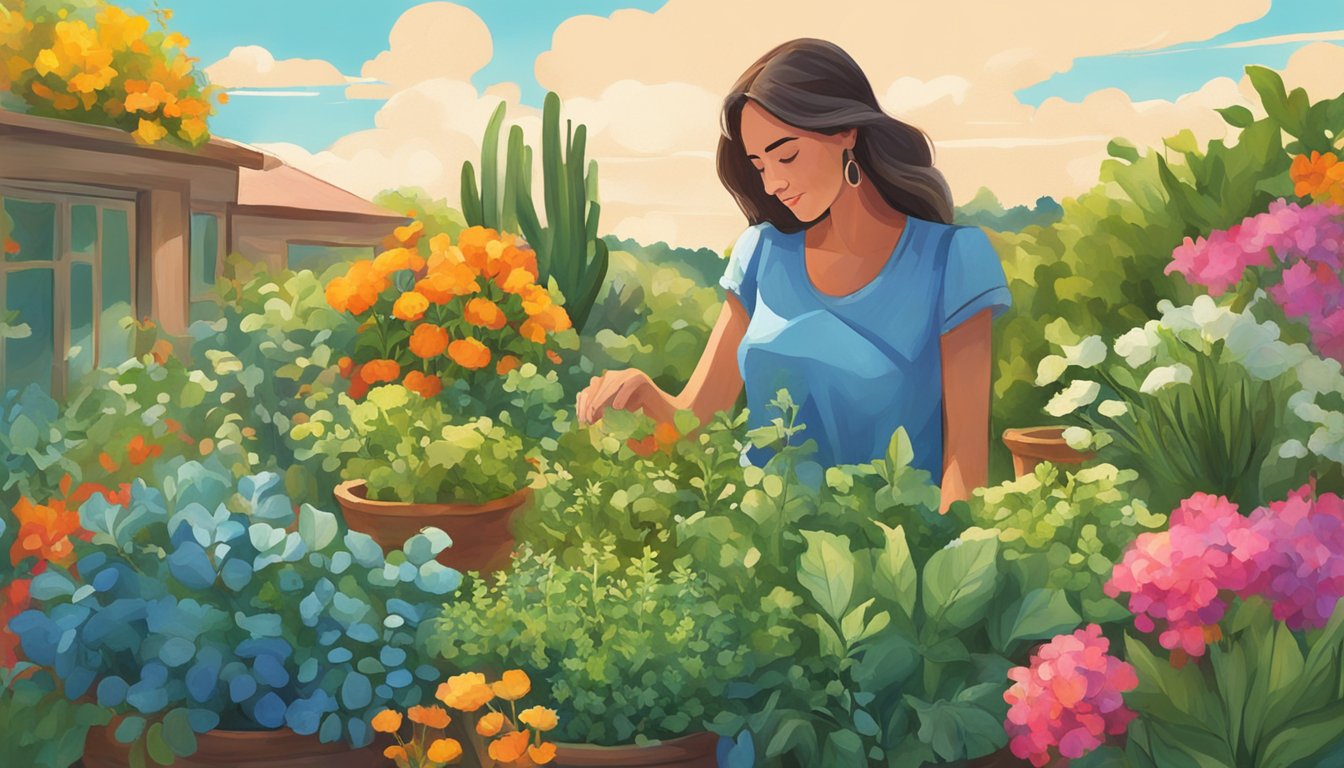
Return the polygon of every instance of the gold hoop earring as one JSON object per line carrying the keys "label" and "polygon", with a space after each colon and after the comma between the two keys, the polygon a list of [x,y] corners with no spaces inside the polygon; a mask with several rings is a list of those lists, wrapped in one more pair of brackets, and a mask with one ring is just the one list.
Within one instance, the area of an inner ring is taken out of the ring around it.
{"label": "gold hoop earring", "polygon": [[852,187],[858,187],[862,179],[860,168],[854,158],[852,150],[846,149],[844,153],[846,160],[844,167],[844,175],[847,183]]}

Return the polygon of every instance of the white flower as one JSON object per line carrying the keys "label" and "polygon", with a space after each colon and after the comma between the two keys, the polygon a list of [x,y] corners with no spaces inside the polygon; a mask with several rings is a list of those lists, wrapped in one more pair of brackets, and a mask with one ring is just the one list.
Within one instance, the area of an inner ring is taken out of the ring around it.
{"label": "white flower", "polygon": [[1191,381],[1192,373],[1191,369],[1183,364],[1178,363],[1173,365],[1156,368],[1149,373],[1140,387],[1140,391],[1145,394],[1151,394],[1174,384],[1187,384]]}
{"label": "white flower", "polygon": [[1307,449],[1299,440],[1291,439],[1282,444],[1279,449],[1278,454],[1280,457],[1293,459],[1302,458],[1308,455]]}
{"label": "white flower", "polygon": [[1069,345],[1062,348],[1069,365],[1077,366],[1083,368],[1091,368],[1104,361],[1107,354],[1107,348],[1100,336],[1094,335],[1084,339],[1076,345]]}
{"label": "white flower", "polygon": [[1316,393],[1337,392],[1344,393],[1344,375],[1341,375],[1341,363],[1333,359],[1324,359],[1308,354],[1296,366],[1296,374],[1305,391]]}
{"label": "white flower", "polygon": [[1103,416],[1110,418],[1117,418],[1124,415],[1128,412],[1128,407],[1125,402],[1118,400],[1107,400],[1099,404],[1098,409],[1098,413]]}
{"label": "white flower", "polygon": [[1046,355],[1039,363],[1035,382],[1036,386],[1044,386],[1058,380],[1068,366],[1068,361],[1064,357],[1057,355]]}
{"label": "white flower", "polygon": [[1226,339],[1231,330],[1238,322],[1242,318],[1241,314],[1232,311],[1228,308],[1217,305],[1211,296],[1201,295],[1193,301],[1191,314],[1193,319],[1200,329],[1201,336],[1206,342],[1211,343],[1221,340]]}
{"label": "white flower", "polygon": [[1063,430],[1062,436],[1071,449],[1081,451],[1087,450],[1091,445],[1092,441],[1092,433],[1088,430],[1082,427],[1073,426]]}
{"label": "white flower", "polygon": [[1078,380],[1073,382],[1066,388],[1054,396],[1045,407],[1045,411],[1054,417],[1061,417],[1090,404],[1095,400],[1100,391],[1100,385],[1095,382]]}
{"label": "white flower", "polygon": [[1147,363],[1152,359],[1160,341],[1156,331],[1157,327],[1156,321],[1150,321],[1142,327],[1135,328],[1122,335],[1115,341],[1114,346],[1115,352],[1125,358],[1127,364],[1132,368],[1136,368]]}

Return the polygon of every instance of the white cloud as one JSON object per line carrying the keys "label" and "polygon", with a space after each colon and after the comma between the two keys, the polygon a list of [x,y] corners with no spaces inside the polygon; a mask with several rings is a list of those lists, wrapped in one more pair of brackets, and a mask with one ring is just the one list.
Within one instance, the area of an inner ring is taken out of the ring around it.
{"label": "white cloud", "polygon": [[389,48],[362,66],[361,75],[379,82],[353,85],[346,90],[348,98],[385,98],[420,81],[445,78],[467,82],[492,59],[493,45],[489,29],[476,13],[463,6],[448,2],[429,2],[412,7],[402,14],[395,23],[389,35]]}
{"label": "white cloud", "polygon": [[226,57],[206,67],[204,71],[212,83],[228,88],[274,88],[334,85],[346,85],[350,78],[344,75],[331,63],[323,60],[294,58],[281,60],[276,60],[271,52],[262,46],[250,45],[234,47]]}

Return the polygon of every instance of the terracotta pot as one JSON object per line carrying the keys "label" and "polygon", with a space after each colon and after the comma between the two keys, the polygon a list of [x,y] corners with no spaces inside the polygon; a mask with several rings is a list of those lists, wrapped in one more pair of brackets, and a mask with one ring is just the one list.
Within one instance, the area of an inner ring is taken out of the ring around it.
{"label": "terracotta pot", "polygon": [[713,733],[701,732],[644,746],[629,745],[617,746],[601,746],[557,743],[557,752],[555,760],[552,764],[558,768],[583,768],[599,766],[637,768],[713,768],[717,765],[716,750],[719,737]]}
{"label": "terracotta pot", "polygon": [[334,493],[349,528],[368,534],[387,552],[401,548],[406,540],[428,526],[437,527],[449,535],[453,544],[438,556],[438,562],[460,571],[492,572],[506,568],[515,542],[510,527],[512,515],[530,499],[532,488],[526,487],[506,497],[479,504],[423,504],[367,500],[365,480],[352,480],[336,486]]}
{"label": "terracotta pot", "polygon": [[[377,741],[367,747],[356,749],[344,742],[322,743],[316,735],[302,736],[288,729],[269,731],[232,731],[218,730],[196,735],[198,748],[195,754],[175,761],[172,768],[386,768],[390,761],[381,754],[385,745]],[[113,726],[91,726],[87,735],[82,765],[86,768],[130,768],[129,747],[116,741]]]}
{"label": "terracotta pot", "polygon": [[1031,473],[1040,462],[1047,461],[1056,464],[1079,464],[1095,458],[1095,453],[1091,452],[1084,453],[1070,447],[1062,436],[1064,427],[1033,427],[1031,428],[1011,428],[1004,431],[1002,439],[1012,453],[1015,475],[1019,478]]}

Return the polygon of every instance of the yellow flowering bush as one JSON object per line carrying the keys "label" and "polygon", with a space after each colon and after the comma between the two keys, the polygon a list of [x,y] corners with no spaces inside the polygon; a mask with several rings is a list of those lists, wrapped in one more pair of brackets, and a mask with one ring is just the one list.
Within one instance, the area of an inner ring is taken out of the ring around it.
{"label": "yellow flowering bush", "polygon": [[[559,726],[556,710],[536,705],[519,712],[517,703],[531,691],[531,682],[524,670],[506,670],[499,681],[490,684],[483,673],[469,672],[453,676],[438,687],[436,698],[447,707],[465,713],[476,713],[484,707],[489,711],[477,717],[471,737],[481,763],[488,757],[494,765],[512,768],[532,768],[550,763],[556,758],[556,745],[545,740],[542,734]],[[382,711],[371,720],[374,730],[394,736],[398,744],[386,748],[384,755],[394,761],[398,768],[436,768],[456,762],[462,755],[463,749],[460,742],[443,734],[452,718],[441,706],[412,706],[405,715],[411,724],[411,738],[404,741],[401,736],[404,722],[401,712],[389,709]],[[508,701],[509,715],[494,705],[496,701]]]}
{"label": "yellow flowering bush", "polygon": [[187,55],[188,38],[166,29],[171,10],[155,9],[157,29],[152,29],[150,19],[100,0],[79,3],[32,0],[6,0],[0,7],[0,88],[20,100],[31,114],[116,127],[131,133],[139,143],[152,144],[165,140],[195,147],[209,140],[207,120],[214,111],[212,99],[224,104],[228,99],[219,87],[206,84],[195,66],[198,58]]}
{"label": "yellow flowering bush", "polygon": [[502,377],[527,361],[542,367],[562,361],[555,347],[576,349],[578,339],[566,310],[555,302],[549,290],[539,284],[535,252],[513,235],[478,226],[462,230],[455,243],[445,232],[423,240],[424,223],[418,220],[397,229],[383,242],[384,249],[374,258],[357,261],[325,285],[329,306],[363,320],[352,353],[338,362],[341,375],[349,380],[351,397],[361,400],[373,385],[398,382],[427,398],[433,398],[454,381],[465,380],[474,392],[478,383]]}

